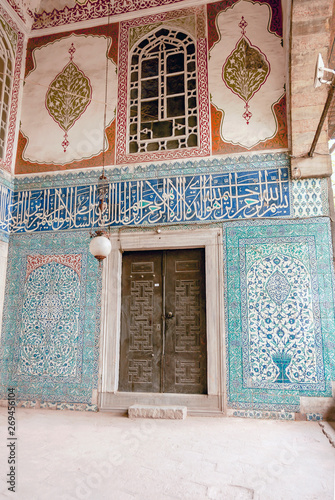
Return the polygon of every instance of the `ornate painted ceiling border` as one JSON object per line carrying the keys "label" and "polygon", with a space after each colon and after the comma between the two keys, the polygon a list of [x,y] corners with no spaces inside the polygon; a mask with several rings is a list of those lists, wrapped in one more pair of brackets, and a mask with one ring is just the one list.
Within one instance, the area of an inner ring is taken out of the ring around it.
{"label": "ornate painted ceiling border", "polygon": [[28,19],[30,23],[31,23],[34,17],[34,14],[29,9],[23,10],[16,0],[7,0],[7,2],[10,6],[24,23],[24,24],[28,24]]}
{"label": "ornate painted ceiling border", "polygon": [[49,12],[44,11],[35,15],[32,30],[36,30],[58,26],[62,26],[74,23],[96,19],[123,14],[150,8],[170,5],[176,3],[183,1],[181,0],[129,0],[126,2],[110,2],[110,0],[89,0],[83,5],[76,4],[73,8],[66,7],[62,10]]}

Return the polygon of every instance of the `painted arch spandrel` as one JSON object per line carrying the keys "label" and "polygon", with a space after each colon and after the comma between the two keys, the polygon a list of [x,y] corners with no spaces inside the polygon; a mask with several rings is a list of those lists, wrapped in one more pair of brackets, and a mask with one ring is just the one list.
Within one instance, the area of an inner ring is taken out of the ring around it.
{"label": "painted arch spandrel", "polygon": [[209,27],[209,86],[211,102],[212,118],[213,153],[228,153],[249,150],[287,148],[285,85],[285,62],[281,34],[282,27],[280,5],[274,8],[276,2],[253,3],[244,0],[237,2],[221,2],[208,7]]}
{"label": "painted arch spandrel", "polygon": [[29,71],[26,76],[22,104],[21,124],[16,167],[16,173],[40,172],[97,166],[102,164],[102,152],[104,120],[104,109],[106,74],[106,55],[108,43],[107,83],[106,133],[106,163],[113,164],[115,135],[114,123],[116,107],[117,79],[115,58],[111,57],[112,47],[117,46],[117,40],[113,35],[106,37],[102,29],[91,29],[89,33],[64,35],[59,35],[51,41],[45,36],[45,44],[39,42],[37,47],[27,53],[27,67]]}

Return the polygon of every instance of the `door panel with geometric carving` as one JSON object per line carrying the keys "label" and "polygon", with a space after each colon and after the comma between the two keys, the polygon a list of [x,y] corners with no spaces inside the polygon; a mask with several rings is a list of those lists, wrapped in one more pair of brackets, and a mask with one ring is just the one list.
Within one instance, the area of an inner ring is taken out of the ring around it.
{"label": "door panel with geometric carving", "polygon": [[160,392],[161,362],[161,354],[162,344],[161,340],[162,280],[161,272],[162,262],[161,252],[125,252],[123,256],[122,277],[121,341],[120,358],[120,375],[119,390],[135,392]]}
{"label": "door panel with geometric carving", "polygon": [[207,392],[207,359],[206,336],[204,249],[157,251],[147,252],[127,252],[123,253],[122,282],[121,345],[120,354],[120,373],[119,390],[129,392],[157,392],[203,394]]}
{"label": "door panel with geometric carving", "polygon": [[193,393],[202,394],[207,392],[207,379],[206,372],[207,360],[206,337],[205,288],[204,249],[193,249],[191,250],[175,250],[166,253],[166,261],[165,310],[166,308],[164,371],[165,376],[164,383],[164,392],[175,393]]}

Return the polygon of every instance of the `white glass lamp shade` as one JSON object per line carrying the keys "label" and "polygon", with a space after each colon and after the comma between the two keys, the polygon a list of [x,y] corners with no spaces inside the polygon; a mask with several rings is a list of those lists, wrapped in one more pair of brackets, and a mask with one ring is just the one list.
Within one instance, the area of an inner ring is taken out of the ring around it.
{"label": "white glass lamp shade", "polygon": [[91,241],[89,247],[89,249],[91,253],[96,259],[100,261],[104,259],[108,256],[111,251],[112,246],[110,240],[105,236],[95,236]]}

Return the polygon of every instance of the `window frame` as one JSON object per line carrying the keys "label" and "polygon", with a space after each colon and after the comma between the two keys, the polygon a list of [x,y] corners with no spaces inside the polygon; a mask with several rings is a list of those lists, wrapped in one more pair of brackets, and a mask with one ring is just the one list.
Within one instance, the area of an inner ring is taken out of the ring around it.
{"label": "window frame", "polygon": [[[197,85],[196,44],[194,39],[185,31],[172,27],[159,27],[148,35],[139,40],[133,48],[129,56],[130,64],[130,78],[128,91],[129,113],[128,120],[127,153],[132,154],[139,152],[162,151],[187,148],[197,146],[199,139],[199,118],[196,104],[198,92]],[[143,121],[143,106],[157,102],[157,117]],[[168,67],[172,57],[182,55],[182,64],[178,72]],[[152,68],[153,75],[143,75],[143,63],[157,60],[156,68]],[[174,93],[171,85],[169,90],[169,80],[178,78],[180,77],[179,87]],[[171,108],[171,103],[177,98],[183,111],[179,113]],[[165,125],[172,132],[168,135],[159,134],[159,129]],[[150,86],[151,81],[157,81],[157,93]],[[178,142],[177,148],[172,146]],[[147,88],[143,85],[148,82]],[[131,151],[132,146],[136,151]],[[192,99],[196,100],[194,105]],[[148,136],[142,138],[143,134]],[[195,144],[190,145],[193,140]],[[195,124],[191,125],[192,120]]]}
{"label": "window frame", "polygon": [[[119,50],[118,85],[117,130],[115,156],[116,164],[129,164],[150,161],[203,157],[211,155],[208,79],[207,69],[208,65],[208,59],[207,40],[204,27],[205,11],[192,7],[183,10],[154,15],[147,17],[134,19],[120,23]],[[194,40],[195,48],[195,57],[197,70],[196,75],[198,125],[198,145],[194,147],[156,151],[132,153],[128,152],[129,109],[130,59],[134,45],[133,41],[134,33],[145,33],[141,39],[148,37],[151,33],[163,28],[169,29],[172,27],[178,31],[185,33]],[[194,28],[192,33],[184,27],[180,28],[179,18],[185,19],[185,15],[194,19]],[[169,22],[164,23],[165,19]]]}
{"label": "window frame", "polygon": [[[8,42],[4,31],[0,28],[0,58],[4,63],[4,68],[0,75],[0,157],[0,161],[4,161],[6,157],[7,145],[8,131],[11,107],[11,98],[14,76],[14,57],[12,53],[10,45]],[[5,96],[7,93],[7,102],[5,102]],[[3,138],[1,138],[2,130],[3,132]],[[9,83],[6,82],[9,78]],[[5,112],[5,118],[3,116]],[[2,140],[4,144],[1,144]],[[9,65],[10,67],[8,72]]]}

